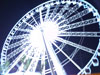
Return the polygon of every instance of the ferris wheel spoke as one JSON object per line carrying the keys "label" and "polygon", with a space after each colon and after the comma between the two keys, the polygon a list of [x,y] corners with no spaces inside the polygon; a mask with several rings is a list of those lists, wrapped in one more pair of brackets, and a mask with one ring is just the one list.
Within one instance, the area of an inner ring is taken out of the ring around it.
{"label": "ferris wheel spoke", "polygon": [[[80,5],[76,4],[75,6],[68,9],[68,10],[63,16],[61,15],[65,12],[61,12],[63,13],[58,15],[60,15],[63,17],[67,18],[74,13],[80,8]],[[62,8],[62,10],[63,10],[63,9]],[[59,12],[58,11],[58,13],[59,13]]]}
{"label": "ferris wheel spoke", "polygon": [[[62,66],[64,66],[70,62],[70,60],[68,59],[66,59],[61,62]],[[73,59],[74,55],[71,54],[69,57],[72,59]]]}
{"label": "ferris wheel spoke", "polygon": [[65,55],[77,68],[81,71],[82,70],[80,66],[73,61],[67,54],[54,43],[53,44],[58,48],[56,49],[60,49],[58,50]]}
{"label": "ferris wheel spoke", "polygon": [[[56,15],[56,17],[55,15],[53,19],[57,17],[58,16],[59,16],[61,17],[56,20],[57,22],[60,18],[65,17],[67,18],[74,13],[76,12],[74,11],[76,11],[83,5],[80,3],[78,4],[77,4],[73,7],[69,7],[69,4],[66,4]],[[63,13],[67,10],[69,11],[64,14]]]}
{"label": "ferris wheel spoke", "polygon": [[44,49],[41,53],[41,64],[42,70],[42,74],[45,75],[46,71],[46,61],[47,57]]}
{"label": "ferris wheel spoke", "polygon": [[19,28],[18,31],[25,32],[31,33],[30,32],[33,30],[28,29]]}
{"label": "ferris wheel spoke", "polygon": [[[78,51],[79,50],[74,50],[74,51],[70,56],[71,59],[73,59],[73,58],[76,54]],[[62,61],[62,65],[64,66],[69,63],[68,59],[64,59],[66,60]]]}
{"label": "ferris wheel spoke", "polygon": [[56,17],[60,16],[59,17],[56,21],[58,21],[61,16],[62,16],[65,11],[70,9],[69,6],[69,4],[65,4],[67,5],[64,5],[63,9],[62,7],[61,10],[53,17],[53,21]]}
{"label": "ferris wheel spoke", "polygon": [[18,60],[19,62],[20,60],[23,56],[23,54],[24,56],[27,51],[31,46],[30,44],[29,46],[27,46],[23,52],[15,59],[14,58],[13,63],[12,61],[8,67],[8,69],[5,73],[5,75],[9,74],[9,73],[11,70],[12,68],[13,70],[14,66],[18,64]]}
{"label": "ferris wheel spoke", "polygon": [[89,53],[94,54],[95,52],[95,50],[93,49],[91,49],[87,47],[80,45],[70,41],[63,39],[59,37],[56,39],[56,40],[69,45],[82,50]]}
{"label": "ferris wheel spoke", "polygon": [[44,20],[47,20],[49,18],[50,6],[47,6],[47,9]]}
{"label": "ferris wheel spoke", "polygon": [[8,50],[13,48],[19,46],[28,41],[28,39],[25,39],[21,40],[12,44],[11,43],[8,47]]}
{"label": "ferris wheel spoke", "polygon": [[28,34],[22,34],[24,35],[20,35],[12,36],[13,39],[24,39],[28,37],[30,35]]}
{"label": "ferris wheel spoke", "polygon": [[38,25],[38,23],[34,17],[33,14],[31,16],[36,25]]}
{"label": "ferris wheel spoke", "polygon": [[67,25],[66,24],[62,26],[58,27],[62,30],[68,30],[81,27],[89,25],[96,23],[98,23],[96,18],[91,18],[93,19],[90,19],[78,22]]}
{"label": "ferris wheel spoke", "polygon": [[58,25],[62,26],[64,22],[65,23],[68,24],[84,16],[90,13],[91,11],[88,10],[90,9],[84,9],[83,11],[79,12],[76,14],[72,16],[65,20],[65,19],[58,23]]}
{"label": "ferris wheel spoke", "polygon": [[[31,72],[35,72],[36,69],[38,64],[41,53],[42,49],[40,52],[40,50],[36,50],[34,54],[33,53],[34,57],[32,57],[32,60],[27,70],[29,72],[30,71]],[[31,54],[31,53],[30,52],[30,54]]]}
{"label": "ferris wheel spoke", "polygon": [[25,43],[21,46],[7,55],[7,60],[11,59],[13,57],[23,51],[26,47],[27,46],[30,44],[27,42]]}
{"label": "ferris wheel spoke", "polygon": [[[36,56],[38,54],[39,55],[39,52],[36,49],[35,47],[33,47],[30,45],[31,47],[26,51],[25,58],[24,58],[24,61],[23,58],[21,59],[23,63],[21,64],[21,66],[19,66],[19,68],[18,68],[19,70],[18,71],[21,72],[24,71],[27,72],[28,71],[28,72],[30,71],[31,73],[35,67],[36,65],[35,64],[37,64],[36,61],[38,56]],[[30,66],[32,66],[31,68]],[[33,60],[35,60],[33,61]],[[25,63],[24,62],[25,62]],[[29,70],[29,71],[28,70]]]}
{"label": "ferris wheel spoke", "polygon": [[34,26],[25,21],[22,22],[24,23],[33,29],[36,28]]}
{"label": "ferris wheel spoke", "polygon": [[63,32],[58,35],[59,36],[68,36],[81,37],[100,37],[100,32]]}
{"label": "ferris wheel spoke", "polygon": [[49,17],[49,19],[51,19],[56,15],[58,8],[59,10],[59,5],[56,5],[51,14]]}
{"label": "ferris wheel spoke", "polygon": [[66,18],[67,18],[74,13],[80,8],[80,5],[76,4],[76,5],[68,10],[69,11],[65,13],[64,16]]}
{"label": "ferris wheel spoke", "polygon": [[[64,66],[70,62],[70,60],[68,59],[66,59],[64,60],[60,63]],[[74,50],[70,56],[69,56],[72,60],[73,58],[76,54],[78,51],[79,50]],[[61,49],[60,46],[59,48]],[[60,52],[60,51],[59,50],[59,52]]]}
{"label": "ferris wheel spoke", "polygon": [[42,25],[43,21],[42,14],[42,9],[39,9],[40,17],[40,22]]}

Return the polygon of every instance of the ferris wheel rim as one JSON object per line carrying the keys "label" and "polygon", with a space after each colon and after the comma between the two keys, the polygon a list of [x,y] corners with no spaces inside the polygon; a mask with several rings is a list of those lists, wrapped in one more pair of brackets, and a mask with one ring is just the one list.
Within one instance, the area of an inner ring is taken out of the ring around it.
{"label": "ferris wheel rim", "polygon": [[[25,17],[26,17],[26,13],[15,25],[12,29],[8,35],[9,36],[11,32],[21,20]],[[47,2],[46,2],[42,4],[41,5],[36,7],[29,11],[28,13],[29,13],[34,10],[40,7],[41,6],[42,6],[46,3],[49,3]],[[96,54],[98,49],[99,48],[97,48],[94,54],[94,56],[93,55],[90,61],[92,61],[92,60],[94,57],[95,56],[98,54]],[[90,63],[89,61],[88,65]],[[51,2],[50,0],[49,2]],[[54,1],[55,0],[53,0],[53,1]],[[93,7],[93,6],[92,5],[92,7]]]}

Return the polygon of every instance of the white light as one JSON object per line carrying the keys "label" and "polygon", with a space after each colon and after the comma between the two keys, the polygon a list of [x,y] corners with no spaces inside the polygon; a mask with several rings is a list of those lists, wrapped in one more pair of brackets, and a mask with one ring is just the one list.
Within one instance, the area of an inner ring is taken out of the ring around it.
{"label": "white light", "polygon": [[[59,29],[57,24],[55,22],[47,21],[46,22],[42,22],[42,24],[41,24],[34,29],[33,30],[30,34],[30,41],[32,45],[41,49],[42,48],[43,50],[44,45],[44,41],[46,45],[49,53],[53,62],[53,63],[55,67],[55,69],[58,75],[63,75],[61,74],[65,75],[66,75],[66,74],[59,61],[56,55],[55,54],[54,50],[52,48],[51,42],[54,42],[58,36]],[[27,75],[31,75],[32,74],[28,74],[24,73]],[[39,75],[38,73],[37,75]]]}
{"label": "white light", "polygon": [[43,22],[43,24],[41,26],[43,30],[43,33],[47,40],[52,42],[55,41],[56,37],[57,39],[58,33],[58,27],[56,23],[55,22],[47,21],[48,22]]}
{"label": "white light", "polygon": [[55,22],[47,21],[48,22],[44,22],[39,26],[38,26],[30,32],[29,40],[33,46],[41,48],[43,48],[44,43],[43,38],[44,36],[48,41],[53,42],[54,42],[58,35],[58,27]]}
{"label": "white light", "polygon": [[32,46],[40,48],[43,48],[43,39],[42,34],[39,28],[37,28],[33,29],[30,33],[29,40],[32,45]]}

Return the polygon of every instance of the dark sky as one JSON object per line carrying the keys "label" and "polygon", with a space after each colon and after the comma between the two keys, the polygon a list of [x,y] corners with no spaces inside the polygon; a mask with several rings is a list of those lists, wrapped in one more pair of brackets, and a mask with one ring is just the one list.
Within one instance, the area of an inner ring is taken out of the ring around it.
{"label": "dark sky", "polygon": [[[5,40],[8,34],[17,21],[30,10],[36,6],[44,2],[45,1],[47,0],[0,0],[0,52],[2,49],[2,47]],[[99,7],[100,3],[100,0],[88,0],[91,4],[95,6],[98,10],[100,13],[100,5]]]}

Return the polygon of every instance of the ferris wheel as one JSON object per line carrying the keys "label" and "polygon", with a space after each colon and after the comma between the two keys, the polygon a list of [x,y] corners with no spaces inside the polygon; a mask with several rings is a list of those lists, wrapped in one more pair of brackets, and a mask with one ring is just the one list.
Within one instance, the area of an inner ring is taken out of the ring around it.
{"label": "ferris wheel", "polygon": [[98,12],[91,4],[84,0],[60,0],[62,1],[56,0],[51,0],[46,2],[45,2],[34,8],[24,15],[14,26],[8,35],[2,49],[1,57],[2,75],[34,75],[63,75],[78,74],[76,75],[85,74],[91,74],[92,72],[91,66],[95,66],[93,67],[99,66],[99,59],[96,57],[100,56],[100,45],[99,41],[100,35],[99,29],[100,21],[100,16]]}

